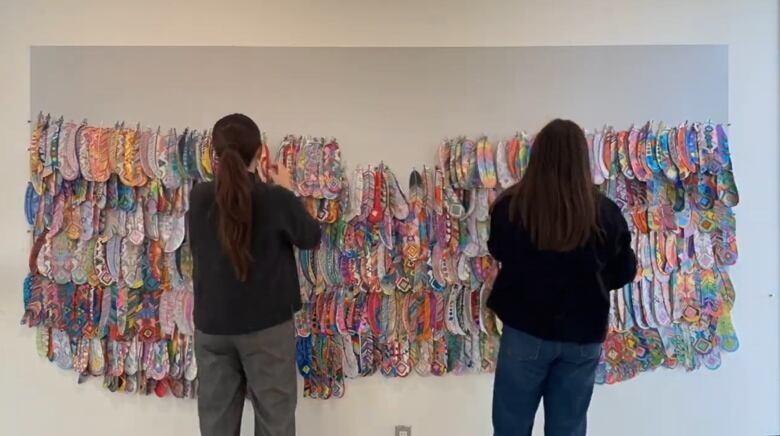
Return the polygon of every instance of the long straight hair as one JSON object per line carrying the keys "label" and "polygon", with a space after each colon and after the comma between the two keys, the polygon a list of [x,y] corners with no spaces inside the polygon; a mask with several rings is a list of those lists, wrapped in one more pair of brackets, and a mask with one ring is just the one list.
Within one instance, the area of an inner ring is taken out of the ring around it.
{"label": "long straight hair", "polygon": [[520,182],[509,189],[508,194],[512,195],[510,206],[510,220],[525,228],[537,249],[561,252],[574,250],[587,244],[591,237],[599,234],[597,201],[598,193],[592,181],[587,142],[583,131],[574,121],[555,119],[546,125],[535,137],[528,168]]}
{"label": "long straight hair", "polygon": [[249,277],[252,258],[250,247],[252,235],[252,181],[248,168],[255,157],[261,143],[261,135],[257,124],[250,118],[242,114],[230,114],[217,121],[212,132],[212,143],[219,162],[216,174],[216,201],[218,212],[218,236],[225,254],[230,258],[239,280],[245,282]]}

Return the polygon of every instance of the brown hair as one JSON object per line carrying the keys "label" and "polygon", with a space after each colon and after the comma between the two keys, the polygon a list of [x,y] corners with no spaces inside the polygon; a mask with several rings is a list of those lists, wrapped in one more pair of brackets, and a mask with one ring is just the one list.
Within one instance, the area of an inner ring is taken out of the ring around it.
{"label": "brown hair", "polygon": [[588,146],[584,132],[576,123],[568,120],[555,119],[546,125],[535,137],[528,168],[521,181],[506,192],[512,196],[510,207],[510,220],[525,227],[537,249],[562,252],[569,251],[584,246],[594,234],[599,234],[597,201],[598,193],[593,183],[590,170]]}
{"label": "brown hair", "polygon": [[218,235],[225,253],[231,260],[239,280],[246,281],[250,273],[250,266],[252,259],[250,248],[252,233],[252,182],[248,168],[255,157],[261,143],[261,135],[257,124],[250,118],[242,114],[232,114],[219,119],[214,126],[212,134],[212,141],[215,153],[219,160],[216,176],[216,200],[218,211]]}

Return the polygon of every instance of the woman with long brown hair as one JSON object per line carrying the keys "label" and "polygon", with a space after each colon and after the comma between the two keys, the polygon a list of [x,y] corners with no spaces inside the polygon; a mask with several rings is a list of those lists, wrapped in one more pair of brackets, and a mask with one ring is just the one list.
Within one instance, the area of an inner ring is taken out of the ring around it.
{"label": "woman with long brown hair", "polygon": [[295,337],[292,314],[301,308],[298,278],[293,248],[314,249],[320,238],[320,227],[291,191],[290,176],[282,165],[270,170],[271,183],[264,183],[255,173],[261,142],[260,129],[249,117],[238,113],[221,118],[213,128],[212,143],[219,162],[215,181],[194,186],[190,195],[189,238],[194,260],[194,293],[195,349],[199,372],[198,410],[201,434],[205,436],[239,435],[244,399],[248,396],[253,403],[255,420],[255,436],[294,436],[297,393],[295,365]]}
{"label": "woman with long brown hair", "polygon": [[636,261],[627,224],[618,206],[598,191],[592,182],[586,138],[581,128],[572,121],[556,119],[545,126],[535,137],[528,169],[521,181],[506,191],[492,207],[489,251],[502,264],[487,304],[504,323],[494,387],[493,418],[495,436],[530,436],[539,402],[544,399],[546,436],[586,435],[586,416],[593,390],[596,369],[607,330],[610,290],[621,288],[636,276]]}

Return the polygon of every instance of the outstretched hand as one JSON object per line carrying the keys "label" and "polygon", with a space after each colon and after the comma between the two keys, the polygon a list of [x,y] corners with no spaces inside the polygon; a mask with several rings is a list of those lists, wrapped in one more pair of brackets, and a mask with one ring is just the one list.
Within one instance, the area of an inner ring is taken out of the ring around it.
{"label": "outstretched hand", "polygon": [[281,186],[289,190],[293,191],[293,186],[291,176],[289,170],[283,165],[274,165],[269,168],[269,176],[272,182],[277,185]]}

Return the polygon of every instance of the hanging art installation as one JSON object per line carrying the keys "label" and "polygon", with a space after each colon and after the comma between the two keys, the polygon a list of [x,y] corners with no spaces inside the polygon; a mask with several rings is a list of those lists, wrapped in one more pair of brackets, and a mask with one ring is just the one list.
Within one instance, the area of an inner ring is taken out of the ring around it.
{"label": "hanging art installation", "polygon": [[[496,143],[485,137],[448,139],[439,146],[437,164],[412,171],[406,190],[386,164],[359,166],[347,175],[336,139],[286,136],[274,159],[291,171],[296,192],[324,228],[318,249],[297,252],[303,307],[295,316],[298,366],[306,397],[322,399],[343,397],[347,379],[381,373],[386,378],[488,372],[495,370],[501,324],[484,305],[499,265],[488,253],[489,207],[499,193],[522,178],[532,150],[532,137],[522,133]],[[208,131],[151,129],[122,124],[101,128],[40,114],[35,124],[30,145],[30,178],[24,207],[33,236],[28,275],[24,282],[24,325],[35,328],[38,353],[63,369],[75,371],[80,381],[99,376],[110,391],[194,397],[197,389],[197,369],[192,340],[192,260],[187,241],[185,216],[192,184],[213,179],[217,165]],[[725,128],[720,123],[686,123],[670,126],[648,123],[621,131],[608,127],[587,134],[593,181],[621,207],[631,229],[639,266],[634,282],[612,293],[609,330],[597,372],[597,383],[616,383],[657,368],[717,369],[723,352],[733,352],[740,346],[730,316],[736,295],[727,269],[737,261],[734,208],[739,201]],[[272,156],[263,143],[260,170],[266,172]]]}

